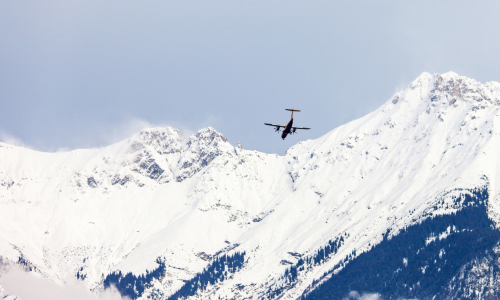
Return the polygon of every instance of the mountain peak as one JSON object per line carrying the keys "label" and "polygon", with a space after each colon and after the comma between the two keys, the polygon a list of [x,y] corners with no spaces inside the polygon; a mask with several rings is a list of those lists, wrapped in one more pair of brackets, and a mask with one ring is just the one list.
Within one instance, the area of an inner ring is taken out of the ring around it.
{"label": "mountain peak", "polygon": [[182,135],[181,131],[172,127],[168,126],[166,127],[159,127],[147,128],[140,131],[139,135],[148,135],[152,134],[161,135],[165,135],[178,134]]}
{"label": "mountain peak", "polygon": [[200,130],[195,134],[190,137],[184,148],[182,156],[179,161],[178,165],[180,170],[177,177],[177,181],[181,181],[192,176],[193,175],[204,167],[210,164],[216,157],[234,152],[234,148],[221,133],[217,132],[214,128],[209,127]]}
{"label": "mountain peak", "polygon": [[455,104],[458,101],[462,101],[474,104],[483,103],[479,106],[483,108],[493,105],[497,107],[500,103],[500,84],[496,82],[492,82],[485,84],[480,83],[473,79],[464,76],[460,76],[453,72],[448,72],[440,75],[436,74],[433,84],[433,88],[429,92],[429,99],[431,102],[435,102],[439,99],[445,100],[451,105]]}
{"label": "mountain peak", "polygon": [[218,132],[213,128],[211,127],[206,127],[208,128],[201,129],[193,136],[195,137],[190,138],[190,140],[195,138],[198,139],[202,139],[208,141],[214,141],[219,140],[217,141],[227,142],[227,140],[224,136],[224,135]]}
{"label": "mountain peak", "polygon": [[180,152],[182,148],[182,135],[181,131],[171,127],[161,127],[157,128],[151,128],[145,129],[133,136],[131,138],[130,152],[135,152],[141,150],[146,146],[152,147],[154,150],[160,154],[166,154]]}
{"label": "mountain peak", "polygon": [[[440,76],[444,78],[455,78],[462,77],[460,76],[456,73],[452,71],[448,71],[448,72],[441,74],[435,74],[435,77],[439,77]],[[466,78],[468,77],[463,77]]]}
{"label": "mountain peak", "polygon": [[431,74],[427,72],[423,72],[422,74],[418,76],[415,80],[413,80],[409,86],[410,89],[414,89],[418,87],[421,87],[428,84],[434,79],[434,75]]}
{"label": "mountain peak", "polygon": [[473,79],[461,76],[454,72],[449,72],[431,75],[430,73],[424,72],[411,83],[408,88],[397,93],[389,102],[396,104],[401,100],[411,105],[407,108],[414,112],[421,105],[427,106],[424,110],[428,113],[431,111],[442,113],[456,107],[459,103],[464,102],[472,104],[479,107],[472,107],[466,108],[475,110],[493,106],[500,106],[500,84],[496,82],[491,82],[483,84]]}

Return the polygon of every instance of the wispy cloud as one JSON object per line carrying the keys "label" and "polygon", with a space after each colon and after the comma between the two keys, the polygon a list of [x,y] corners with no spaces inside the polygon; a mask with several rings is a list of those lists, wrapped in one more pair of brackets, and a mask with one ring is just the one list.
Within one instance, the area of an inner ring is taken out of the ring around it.
{"label": "wispy cloud", "polygon": [[218,118],[214,116],[210,116],[205,120],[200,121],[196,128],[189,127],[184,124],[173,122],[162,122],[154,123],[138,118],[131,118],[111,128],[103,129],[99,134],[98,139],[100,140],[99,144],[106,146],[126,139],[138,133],[142,130],[151,128],[170,127],[180,130],[182,133],[183,139],[186,140],[200,129],[208,127],[213,127],[218,123]]}
{"label": "wispy cloud", "polygon": [[136,118],[132,118],[108,130],[101,132],[101,136],[102,144],[109,145],[120,141],[128,138],[135,134],[136,134],[145,129],[153,128],[157,128],[172,127],[181,131],[184,139],[186,139],[193,134],[197,132],[196,131],[184,125],[180,124],[166,123],[168,122],[152,123],[142,119]]}
{"label": "wispy cloud", "polygon": [[105,130],[101,132],[101,139],[107,144],[111,144],[128,138],[135,134],[136,134],[143,130],[148,128],[167,127],[167,124],[154,124],[144,120],[136,118],[133,118],[121,123],[114,127],[109,130]]}
{"label": "wispy cloud", "polygon": [[38,148],[28,141],[24,141],[5,130],[0,127],[0,142],[41,151],[58,152],[68,152],[76,149],[89,148],[98,148],[108,146],[131,137],[136,134],[145,129],[164,127],[172,127],[181,131],[184,140],[187,140],[190,136],[194,134],[199,130],[210,126],[214,128],[218,121],[218,117],[210,116],[208,118],[199,122],[194,129],[184,124],[173,122],[150,122],[146,120],[138,118],[131,118],[116,124],[96,128],[82,135],[75,135],[65,142],[65,146],[45,147]]}
{"label": "wispy cloud", "polygon": [[16,146],[22,147],[29,148],[22,140],[10,134],[6,131],[0,128],[0,142],[2,142]]}
{"label": "wispy cloud", "polygon": [[62,286],[42,277],[38,274],[33,272],[27,272],[17,267],[10,266],[7,271],[0,275],[0,297],[3,285],[3,296],[14,295],[23,300],[65,300],[69,299],[78,300],[124,300],[116,290],[107,290],[98,295],[94,295],[87,289],[83,283],[79,282]]}

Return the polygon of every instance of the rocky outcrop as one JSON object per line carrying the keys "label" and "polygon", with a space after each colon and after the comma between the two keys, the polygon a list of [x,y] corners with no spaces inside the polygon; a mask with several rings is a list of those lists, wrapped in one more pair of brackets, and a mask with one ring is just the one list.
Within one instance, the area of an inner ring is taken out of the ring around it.
{"label": "rocky outcrop", "polygon": [[232,156],[234,152],[234,147],[230,145],[225,137],[214,129],[210,127],[199,131],[194,135],[190,137],[188,141],[184,147],[182,155],[177,165],[178,169],[176,173],[176,180],[180,182],[187,178],[191,177],[203,168],[207,166],[217,157],[223,155],[227,155]]}

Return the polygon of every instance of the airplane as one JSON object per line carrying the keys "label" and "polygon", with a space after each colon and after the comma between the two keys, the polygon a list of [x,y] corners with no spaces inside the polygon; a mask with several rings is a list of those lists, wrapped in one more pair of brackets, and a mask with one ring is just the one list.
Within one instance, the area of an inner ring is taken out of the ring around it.
{"label": "airplane", "polygon": [[281,136],[283,140],[285,139],[288,134],[293,134],[295,133],[297,129],[303,129],[308,130],[312,128],[300,127],[293,127],[293,111],[300,112],[300,110],[290,109],[284,109],[292,112],[291,117],[291,119],[286,126],[282,125],[271,124],[269,123],[263,123],[266,125],[276,127],[276,132],[279,132],[281,127],[285,128],[284,129],[282,132]]}

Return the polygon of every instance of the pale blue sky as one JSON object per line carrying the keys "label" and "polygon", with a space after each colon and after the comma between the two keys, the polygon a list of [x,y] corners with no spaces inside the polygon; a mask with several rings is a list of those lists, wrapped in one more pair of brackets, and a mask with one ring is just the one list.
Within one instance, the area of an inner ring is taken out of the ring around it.
{"label": "pale blue sky", "polygon": [[[371,112],[424,71],[435,73],[454,71],[482,82],[500,81],[500,1],[193,1],[105,1],[87,0],[65,1],[6,1],[0,1],[0,138],[7,141],[17,140],[32,148],[45,151],[103,146],[127,137],[145,126],[170,125],[189,133],[210,125],[225,135],[234,146],[239,140],[245,148],[281,154],[290,146],[302,140],[316,138],[342,124]],[[289,137],[284,141],[263,122],[286,123],[290,114],[284,108],[302,109],[295,117],[295,125],[313,127],[310,131]]]}

